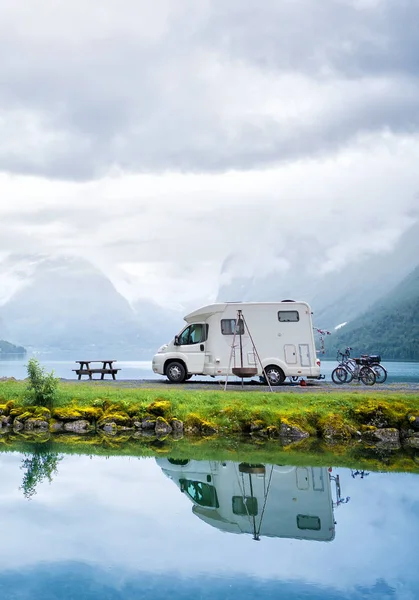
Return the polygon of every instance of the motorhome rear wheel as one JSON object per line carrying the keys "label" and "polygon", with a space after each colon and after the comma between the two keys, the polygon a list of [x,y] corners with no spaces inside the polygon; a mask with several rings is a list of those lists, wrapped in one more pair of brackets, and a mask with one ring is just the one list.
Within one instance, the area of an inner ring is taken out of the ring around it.
{"label": "motorhome rear wheel", "polygon": [[266,377],[267,376],[268,377],[270,384],[274,386],[283,384],[285,380],[285,376],[282,370],[278,367],[274,365],[271,365],[265,368]]}

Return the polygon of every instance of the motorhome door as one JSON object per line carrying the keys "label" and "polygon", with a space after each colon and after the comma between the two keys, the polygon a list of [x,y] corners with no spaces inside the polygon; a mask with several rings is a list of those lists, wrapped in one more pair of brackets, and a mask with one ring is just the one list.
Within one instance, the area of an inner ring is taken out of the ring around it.
{"label": "motorhome door", "polygon": [[307,344],[299,344],[300,363],[302,367],[307,367],[311,366],[310,349],[309,345]]}
{"label": "motorhome door", "polygon": [[196,323],[188,326],[178,337],[179,345],[179,352],[185,355],[187,367],[189,373],[203,373],[205,360],[205,348],[208,335],[208,325],[204,323]]}

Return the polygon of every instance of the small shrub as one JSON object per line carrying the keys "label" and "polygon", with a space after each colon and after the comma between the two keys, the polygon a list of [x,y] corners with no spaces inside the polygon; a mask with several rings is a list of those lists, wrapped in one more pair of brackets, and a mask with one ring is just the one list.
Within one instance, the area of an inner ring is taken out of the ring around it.
{"label": "small shrub", "polygon": [[27,366],[28,380],[28,385],[24,397],[24,403],[35,406],[41,406],[49,408],[52,408],[57,395],[57,391],[59,379],[54,376],[54,372],[46,373],[44,368],[42,367],[37,359],[32,358],[28,362]]}

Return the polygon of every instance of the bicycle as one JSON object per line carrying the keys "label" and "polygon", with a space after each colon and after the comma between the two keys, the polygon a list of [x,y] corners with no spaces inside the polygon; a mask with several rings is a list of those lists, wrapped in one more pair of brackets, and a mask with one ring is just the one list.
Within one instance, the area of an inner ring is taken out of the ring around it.
{"label": "bicycle", "polygon": [[376,375],[376,383],[384,383],[386,380],[388,375],[386,369],[380,364],[381,360],[381,356],[377,355],[361,355],[362,359],[366,360],[367,365],[371,367],[374,371]]}
{"label": "bicycle", "polygon": [[365,359],[361,358],[350,358],[350,352],[351,348],[349,346],[343,353],[338,349],[337,356],[338,366],[332,371],[332,381],[336,384],[350,383],[354,380],[361,381],[365,385],[374,385],[376,382],[376,373],[367,363]]}
{"label": "bicycle", "polygon": [[[376,383],[384,383],[386,380],[388,375],[386,370],[381,364],[381,355],[361,355],[361,359],[363,360],[366,365],[373,369],[375,373],[376,377]],[[350,347],[346,349],[344,354],[347,360],[356,360],[354,359],[350,359],[350,352],[351,348]]]}

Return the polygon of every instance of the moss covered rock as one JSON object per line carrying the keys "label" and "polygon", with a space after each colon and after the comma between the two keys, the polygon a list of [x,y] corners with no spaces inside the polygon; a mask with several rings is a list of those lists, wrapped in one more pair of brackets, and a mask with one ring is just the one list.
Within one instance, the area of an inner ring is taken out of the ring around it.
{"label": "moss covered rock", "polygon": [[83,418],[82,412],[78,408],[72,407],[67,407],[63,408],[59,408],[53,409],[52,414],[53,418],[63,421],[70,421],[77,420]]}
{"label": "moss covered rock", "polygon": [[168,417],[171,413],[172,407],[170,402],[166,400],[156,400],[147,406],[147,413],[159,417]]}
{"label": "moss covered rock", "polygon": [[213,435],[219,431],[215,424],[209,421],[202,418],[198,415],[194,413],[190,413],[186,418],[184,424],[184,431],[193,435],[197,435],[202,434],[207,436],[209,435]]}
{"label": "moss covered rock", "polygon": [[98,426],[102,427],[106,424],[112,422],[119,426],[132,427],[133,420],[127,413],[120,410],[119,412],[107,411],[105,412],[98,422]]}
{"label": "moss covered rock", "polygon": [[91,421],[95,421],[100,419],[103,415],[103,411],[101,407],[89,407],[69,406],[71,407],[57,408],[53,409],[52,413],[52,417],[59,420],[64,421],[69,421],[81,419],[85,419]]}
{"label": "moss covered rock", "polygon": [[141,429],[145,431],[154,431],[156,423],[156,420],[149,417],[145,417],[141,422]]}
{"label": "moss covered rock", "polygon": [[262,430],[266,427],[266,423],[260,419],[255,419],[257,420],[252,421],[247,424],[246,424],[244,428],[246,432],[249,431],[250,433],[257,432]]}
{"label": "moss covered rock", "polygon": [[103,432],[107,434],[114,435],[116,435],[118,431],[118,429],[116,423],[112,422],[108,422],[103,425]]}
{"label": "moss covered rock", "polygon": [[163,417],[159,416],[156,420],[155,425],[155,435],[158,436],[165,436],[171,433],[172,432],[172,428],[171,426]]}
{"label": "moss covered rock", "polygon": [[400,447],[400,435],[398,429],[394,428],[376,428],[376,429],[367,431],[362,434],[362,439],[365,441],[374,443],[378,442],[395,447]]}
{"label": "moss covered rock", "polygon": [[172,419],[170,422],[173,432],[173,434],[179,436],[179,435],[183,435],[184,427],[183,421],[182,421],[178,419]]}
{"label": "moss covered rock", "polygon": [[14,406],[14,402],[12,401],[8,401],[8,402],[0,404],[0,415],[9,415]]}
{"label": "moss covered rock", "polygon": [[4,415],[0,415],[0,429],[4,427],[8,427],[10,426],[12,422],[12,418],[9,416]]}
{"label": "moss covered rock", "polygon": [[342,418],[338,415],[329,415],[319,420],[318,424],[320,432],[321,437],[326,440],[348,440],[357,432],[354,428],[344,422]]}
{"label": "moss covered rock", "polygon": [[54,433],[63,431],[64,422],[52,418],[49,422],[49,428],[50,432]]}
{"label": "moss covered rock", "polygon": [[63,428],[65,432],[69,432],[81,434],[89,433],[94,429],[90,422],[85,419],[80,419],[80,420],[65,422]]}
{"label": "moss covered rock", "polygon": [[418,431],[419,433],[419,416],[417,415],[409,414],[407,418],[409,425],[409,427],[415,431]]}
{"label": "moss covered rock", "polygon": [[384,401],[379,401],[371,399],[360,403],[356,408],[352,409],[351,414],[352,418],[359,424],[374,426],[378,428],[397,428],[405,421],[407,412],[405,403],[396,401],[392,403]]}
{"label": "moss covered rock", "polygon": [[280,438],[285,438],[293,440],[299,440],[303,439],[308,438],[310,434],[299,426],[288,421],[281,423],[279,431]]}
{"label": "moss covered rock", "polygon": [[214,435],[218,433],[218,428],[214,425],[211,423],[207,421],[203,421],[201,425],[201,433],[205,436],[209,436]]}
{"label": "moss covered rock", "polygon": [[403,446],[407,448],[418,449],[419,449],[419,432],[414,432],[413,434],[406,438],[403,442]]}
{"label": "moss covered rock", "polygon": [[40,419],[34,418],[29,418],[25,420],[24,425],[24,430],[27,431],[43,431],[45,432],[49,430],[49,425],[48,421]]}
{"label": "moss covered rock", "polygon": [[17,411],[17,409],[16,409],[14,410],[13,410],[10,416],[14,419],[19,421],[23,423],[28,419],[30,419],[34,417],[33,413],[27,410]]}

